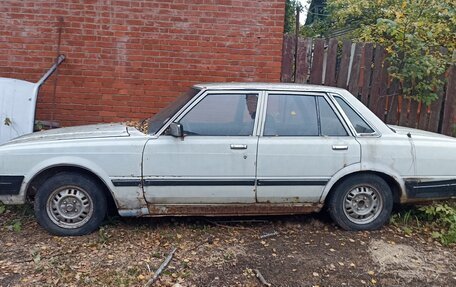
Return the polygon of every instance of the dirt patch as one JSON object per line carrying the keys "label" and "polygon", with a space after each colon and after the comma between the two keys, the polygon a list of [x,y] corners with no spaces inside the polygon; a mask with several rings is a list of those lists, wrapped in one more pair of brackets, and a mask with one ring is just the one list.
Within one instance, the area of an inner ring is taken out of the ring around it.
{"label": "dirt patch", "polygon": [[379,273],[396,275],[408,281],[414,280],[417,278],[425,282],[430,283],[436,282],[439,278],[450,276],[456,279],[456,258],[453,252],[435,247],[433,248],[428,247],[423,249],[422,245],[415,245],[415,247],[405,244],[397,244],[393,242],[387,242],[383,240],[372,239],[369,245],[369,250],[371,258],[380,266]]}
{"label": "dirt patch", "polygon": [[[21,210],[10,210],[0,216],[0,286],[143,286],[173,248],[178,247],[175,256],[154,286],[262,286],[253,271],[257,268],[267,281],[274,286],[449,286],[456,285],[455,270],[455,247],[443,247],[416,236],[406,237],[395,228],[387,226],[381,230],[372,232],[347,232],[336,227],[324,213],[315,215],[238,218],[201,218],[115,219],[105,223],[99,231],[87,236],[77,237],[57,237],[49,235],[39,226],[31,215],[25,215]],[[10,226],[20,218],[21,228],[15,231]]]}

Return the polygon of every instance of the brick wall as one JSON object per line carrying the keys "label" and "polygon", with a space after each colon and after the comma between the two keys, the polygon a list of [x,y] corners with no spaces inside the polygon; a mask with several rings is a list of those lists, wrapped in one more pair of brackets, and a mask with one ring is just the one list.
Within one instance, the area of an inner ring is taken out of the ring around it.
{"label": "brick wall", "polygon": [[2,0],[0,7],[0,77],[10,77],[36,82],[52,64],[57,53],[58,31],[61,26],[61,40],[60,51],[68,58],[60,67],[54,100],[54,76],[43,86],[38,98],[37,119],[42,120],[54,119],[64,126],[91,123],[145,118],[153,114],[192,84],[201,82],[252,81],[280,81],[283,24],[285,0],[122,0],[104,0],[8,1]]}

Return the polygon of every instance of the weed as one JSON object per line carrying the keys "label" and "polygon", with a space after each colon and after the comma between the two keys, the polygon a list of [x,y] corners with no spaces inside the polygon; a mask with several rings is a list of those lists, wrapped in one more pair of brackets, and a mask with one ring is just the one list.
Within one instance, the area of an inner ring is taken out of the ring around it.
{"label": "weed", "polygon": [[10,220],[6,222],[4,226],[5,226],[6,230],[12,231],[15,232],[20,232],[22,229],[22,222],[20,218],[17,218]]}
{"label": "weed", "polygon": [[405,234],[410,235],[415,232],[424,232],[445,245],[456,243],[456,203],[447,202],[445,203],[437,203],[417,208],[402,210],[394,214],[391,218],[390,223],[400,228]]}
{"label": "weed", "polygon": [[423,212],[429,221],[434,222],[438,226],[438,230],[434,230],[432,233],[432,237],[438,239],[442,244],[447,245],[454,243],[456,243],[456,206],[448,204],[433,204],[435,205],[425,206],[418,209]]}
{"label": "weed", "polygon": [[0,215],[4,213],[5,213],[6,209],[6,206],[0,202]]}
{"label": "weed", "polygon": [[110,237],[108,233],[104,227],[101,227],[98,232],[98,241],[101,245],[105,245],[107,244]]}
{"label": "weed", "polygon": [[127,271],[127,275],[134,277],[138,276],[140,274],[140,270],[134,267],[130,267],[132,268],[128,268]]}

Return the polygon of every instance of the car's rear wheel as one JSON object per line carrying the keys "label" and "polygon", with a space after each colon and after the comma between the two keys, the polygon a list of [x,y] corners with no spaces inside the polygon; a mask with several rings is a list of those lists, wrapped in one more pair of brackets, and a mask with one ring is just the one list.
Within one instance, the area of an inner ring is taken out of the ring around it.
{"label": "car's rear wheel", "polygon": [[66,236],[84,235],[92,232],[97,229],[105,217],[107,209],[107,202],[101,186],[91,178],[85,175],[71,172],[62,172],[50,178],[38,189],[34,202],[35,215],[40,225],[53,235]]}
{"label": "car's rear wheel", "polygon": [[330,214],[333,220],[341,227],[346,230],[373,230],[381,228],[389,219],[393,206],[393,198],[390,186],[380,177],[372,174],[361,174],[352,176],[344,180],[338,185],[330,196],[328,204]]}

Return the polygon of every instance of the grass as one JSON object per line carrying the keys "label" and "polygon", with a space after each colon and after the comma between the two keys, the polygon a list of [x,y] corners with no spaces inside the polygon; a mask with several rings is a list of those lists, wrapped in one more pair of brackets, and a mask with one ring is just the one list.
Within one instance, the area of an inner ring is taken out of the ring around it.
{"label": "grass", "polygon": [[410,235],[414,233],[422,233],[438,241],[445,246],[456,244],[456,201],[447,201],[445,202],[437,202],[429,205],[418,207],[405,207],[394,214],[391,218],[390,223],[401,229],[406,235]]}

